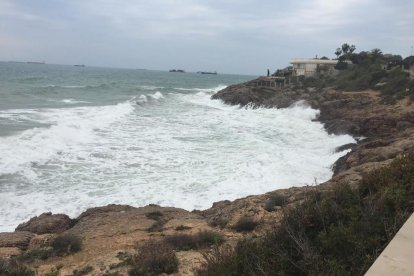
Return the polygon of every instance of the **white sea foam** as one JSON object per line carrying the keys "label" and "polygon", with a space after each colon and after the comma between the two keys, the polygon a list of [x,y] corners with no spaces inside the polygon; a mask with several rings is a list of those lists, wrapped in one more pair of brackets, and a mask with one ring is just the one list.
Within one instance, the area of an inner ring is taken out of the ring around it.
{"label": "white sea foam", "polygon": [[164,98],[164,96],[161,92],[157,91],[155,93],[151,94],[136,96],[131,99],[130,102],[134,102],[137,104],[142,106],[144,104],[150,101],[151,102],[153,102]]}
{"label": "white sea foam", "polygon": [[81,101],[73,99],[64,99],[60,101],[67,104],[85,103],[89,103],[86,101]]}
{"label": "white sea foam", "polygon": [[51,84],[49,85],[48,85],[42,87],[49,88],[63,88],[72,89],[81,88],[85,88],[88,86],[80,85],[55,85]]}
{"label": "white sea foam", "polygon": [[227,87],[226,85],[218,85],[218,86],[211,88],[174,88],[174,90],[183,91],[188,91],[199,92],[212,94],[217,92]]}
{"label": "white sea foam", "polygon": [[145,90],[155,90],[162,89],[165,87],[157,86],[146,85],[142,85],[138,87]]}
{"label": "white sea foam", "polygon": [[[26,119],[31,119],[38,122],[51,124],[51,126],[46,128],[35,128],[27,130],[15,136],[0,137],[0,173],[7,174],[22,173],[27,176],[31,177],[36,176],[34,165],[40,165],[45,163],[58,153],[66,150],[70,150],[74,146],[92,141],[96,136],[96,130],[104,128],[132,111],[134,107],[129,102],[119,104],[115,106],[93,107],[85,107],[62,109],[43,109],[24,114]],[[9,114],[16,114],[14,110],[9,110]]]}
{"label": "white sea foam", "polygon": [[[35,110],[24,114],[49,122],[51,127],[28,130],[14,136],[0,138],[0,170],[3,174],[0,180],[4,185],[0,194],[0,231],[12,230],[17,224],[45,211],[61,212],[76,216],[87,208],[114,203],[142,206],[151,203],[188,209],[208,208],[214,201],[237,198],[283,188],[323,182],[332,176],[330,166],[345,152],[335,153],[334,148],[355,141],[349,136],[328,135],[321,124],[313,120],[320,112],[300,103],[286,109],[249,109],[226,105],[218,101],[210,100],[210,91],[222,89],[217,87],[196,93],[170,94],[164,99],[157,93],[139,96],[131,101],[114,106],[68,108],[62,109]],[[157,104],[145,104],[134,110],[132,103],[157,99]],[[24,188],[6,184],[9,178],[18,179]]]}

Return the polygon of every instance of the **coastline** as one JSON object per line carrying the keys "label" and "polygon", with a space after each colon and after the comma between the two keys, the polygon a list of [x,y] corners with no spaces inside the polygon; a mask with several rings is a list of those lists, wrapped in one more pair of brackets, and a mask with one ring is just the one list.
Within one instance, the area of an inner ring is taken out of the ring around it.
{"label": "coastline", "polygon": [[[414,108],[408,98],[391,105],[382,103],[378,92],[372,90],[359,92],[343,92],[330,89],[317,90],[313,89],[287,90],[279,94],[266,88],[251,88],[247,83],[230,86],[216,93],[212,98],[222,100],[228,104],[245,106],[250,103],[253,107],[280,108],[287,107],[300,100],[304,100],[312,107],[320,110],[318,121],[323,123],[329,134],[349,134],[355,137],[365,137],[356,144],[344,146],[352,150],[336,161],[333,167],[334,174],[331,179],[316,186],[309,186],[272,191],[261,195],[250,196],[232,201],[222,201],[214,203],[210,209],[191,212],[176,208],[162,207],[154,205],[137,208],[125,205],[111,205],[88,209],[77,218],[72,220],[67,217],[48,214],[41,216],[14,232],[14,239],[10,239],[10,234],[0,233],[0,256],[20,254],[27,249],[39,248],[46,245],[55,235],[65,232],[80,236],[83,241],[83,249],[74,255],[46,260],[38,260],[30,266],[37,267],[39,274],[46,273],[59,263],[65,262],[60,275],[66,275],[89,264],[97,274],[101,269],[111,271],[110,265],[121,262],[117,256],[121,252],[132,251],[137,242],[173,234],[182,231],[176,229],[182,226],[188,227],[185,233],[196,233],[202,230],[213,230],[222,233],[226,238],[226,243],[233,245],[241,238],[248,235],[259,235],[277,223],[283,215],[284,208],[275,205],[273,210],[266,210],[266,204],[270,197],[277,195],[286,199],[286,208],[300,203],[309,191],[317,189],[318,191],[329,190],[335,185],[345,182],[357,184],[365,173],[387,165],[394,159],[410,150],[414,144]],[[203,256],[198,250],[177,252],[180,262],[179,275],[191,275],[192,264],[199,262]],[[248,217],[257,223],[257,227],[250,233],[235,231],[235,226],[241,217]],[[160,212],[163,218],[162,222],[149,218],[147,213]],[[161,231],[147,231],[158,223]],[[125,268],[119,267],[115,270],[124,273]],[[59,228],[64,220],[65,227]]]}

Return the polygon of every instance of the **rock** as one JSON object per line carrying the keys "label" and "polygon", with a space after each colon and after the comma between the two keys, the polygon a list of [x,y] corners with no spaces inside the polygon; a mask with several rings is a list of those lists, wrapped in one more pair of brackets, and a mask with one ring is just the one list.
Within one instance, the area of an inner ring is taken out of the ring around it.
{"label": "rock", "polygon": [[50,247],[52,244],[52,243],[57,235],[55,234],[45,234],[41,235],[37,235],[31,239],[29,245],[28,249],[32,250],[46,247]]}
{"label": "rock", "polygon": [[52,213],[48,212],[49,213],[44,213],[37,217],[33,217],[27,222],[21,224],[17,226],[16,231],[27,231],[38,234],[45,234],[49,233],[54,234],[62,233],[73,226],[75,222],[75,220],[70,219],[67,215],[63,214],[57,214],[53,215]]}
{"label": "rock", "polygon": [[0,258],[8,258],[14,256],[20,255],[22,252],[22,250],[17,247],[0,247]]}
{"label": "rock", "polygon": [[357,145],[354,143],[349,143],[344,145],[343,145],[336,148],[335,151],[336,152],[340,152],[354,148]]}
{"label": "rock", "polygon": [[[126,205],[108,204],[110,205],[99,207],[89,208],[78,217],[77,220],[79,221],[87,217],[102,216],[106,214],[104,213],[122,213],[128,211],[133,210],[136,208]],[[153,206],[154,207],[158,205]]]}
{"label": "rock", "polygon": [[20,249],[24,249],[25,250],[28,246],[30,242],[31,239],[35,236],[33,233],[25,231],[21,231],[17,232],[6,232],[0,233],[0,247],[16,247]]}
{"label": "rock", "polygon": [[413,126],[413,123],[408,121],[401,121],[397,122],[396,126],[399,131],[406,129]]}

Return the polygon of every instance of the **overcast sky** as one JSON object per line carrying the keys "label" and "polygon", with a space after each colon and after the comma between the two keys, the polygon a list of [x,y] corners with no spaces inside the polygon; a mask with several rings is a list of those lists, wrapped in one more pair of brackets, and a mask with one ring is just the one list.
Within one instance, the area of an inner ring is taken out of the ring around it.
{"label": "overcast sky", "polygon": [[390,52],[408,56],[414,43],[414,0],[292,0],[288,1],[252,0],[145,0],[0,0],[0,60],[35,61],[62,64],[83,64],[94,66],[158,69],[182,68],[188,71],[213,70],[224,73],[263,74],[267,68],[273,70],[287,66],[290,58],[322,56],[334,57],[333,51],[344,42],[356,45],[358,51],[379,48],[386,53]]}

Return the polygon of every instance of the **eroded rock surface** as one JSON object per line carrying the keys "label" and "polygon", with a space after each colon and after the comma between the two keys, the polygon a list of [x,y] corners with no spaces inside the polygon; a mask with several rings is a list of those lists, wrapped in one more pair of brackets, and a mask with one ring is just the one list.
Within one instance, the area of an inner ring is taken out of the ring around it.
{"label": "eroded rock surface", "polygon": [[29,244],[31,239],[35,236],[33,233],[25,231],[21,231],[17,232],[6,232],[0,233],[0,248],[3,247],[16,247],[20,249],[25,249],[27,248]]}
{"label": "eroded rock surface", "polygon": [[16,231],[26,231],[38,234],[54,234],[61,233],[70,228],[75,224],[75,220],[70,219],[68,215],[62,214],[53,214],[48,212],[32,218],[27,222],[21,224],[17,226]]}

